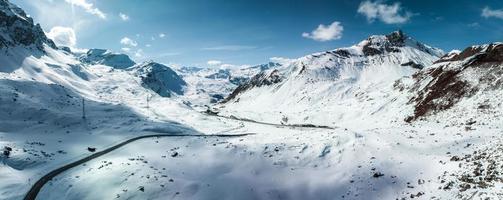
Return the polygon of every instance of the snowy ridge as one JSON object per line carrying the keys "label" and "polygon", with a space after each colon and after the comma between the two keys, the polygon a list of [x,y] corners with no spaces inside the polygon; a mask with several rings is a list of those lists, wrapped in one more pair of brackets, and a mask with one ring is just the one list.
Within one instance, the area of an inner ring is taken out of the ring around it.
{"label": "snowy ridge", "polygon": [[[264,77],[276,77],[272,84],[263,84],[257,81],[247,83],[227,99],[229,103],[223,104],[221,110],[225,113],[235,113],[244,114],[240,117],[280,122],[286,119],[293,123],[315,123],[326,122],[322,125],[335,125],[346,120],[365,119],[381,111],[388,102],[393,101],[394,92],[392,86],[395,80],[405,76],[409,76],[426,66],[430,65],[439,58],[442,52],[435,48],[422,44],[407,36],[399,30],[388,35],[382,36],[372,36],[354,46],[313,54],[294,60],[289,66],[280,68],[276,71],[268,71],[266,75],[258,75]],[[332,117],[320,119],[320,111]]]}
{"label": "snowy ridge", "polygon": [[98,64],[110,66],[119,69],[124,69],[132,66],[136,64],[133,60],[130,59],[128,55],[118,53],[114,53],[107,50],[101,49],[91,49],[87,51],[87,53],[80,56],[79,59],[81,62],[89,64],[96,65]]}

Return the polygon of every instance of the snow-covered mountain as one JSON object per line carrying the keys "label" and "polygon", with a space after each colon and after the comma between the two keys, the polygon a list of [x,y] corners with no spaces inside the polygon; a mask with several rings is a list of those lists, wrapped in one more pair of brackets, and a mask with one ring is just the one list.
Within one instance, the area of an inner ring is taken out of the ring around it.
{"label": "snow-covered mountain", "polygon": [[132,72],[136,76],[141,78],[141,85],[153,91],[159,95],[163,97],[170,97],[173,93],[179,95],[183,95],[185,88],[187,84],[177,73],[170,68],[166,66],[152,61],[150,61],[139,64],[127,69],[127,70]]}
{"label": "snow-covered mountain", "polygon": [[15,48],[13,47],[23,46],[32,49],[36,49],[42,51],[44,50],[44,44],[54,48],[56,47],[54,43],[49,39],[45,35],[42,29],[39,24],[34,24],[33,19],[27,16],[23,10],[7,1],[4,0],[0,2],[0,49]]}
{"label": "snow-covered mountain", "polygon": [[118,53],[114,53],[110,51],[102,49],[90,49],[84,54],[79,57],[79,60],[84,63],[95,65],[99,64],[104,65],[110,66],[119,69],[124,69],[132,66],[136,64],[133,60],[130,59],[128,55]]}
{"label": "snow-covered mountain", "polygon": [[[128,130],[140,130],[155,124],[162,125],[162,123],[150,123],[140,122],[147,118],[143,112],[134,111],[141,105],[145,103],[145,96],[152,96],[153,101],[161,97],[154,93],[167,94],[171,92],[181,94],[185,82],[178,77],[174,71],[162,65],[155,63],[145,63],[123,70],[135,63],[126,55],[112,53],[106,50],[92,49],[83,55],[69,53],[67,48],[58,49],[54,44],[45,34],[38,24],[34,24],[32,19],[21,9],[15,5],[5,0],[0,0],[0,27],[2,31],[0,37],[1,42],[0,51],[0,103],[1,118],[0,123],[0,131],[22,131],[33,132],[34,126],[45,132],[65,132],[65,126],[70,130],[81,130],[94,125],[94,129],[103,128],[103,124],[93,119],[98,118],[117,116],[108,128],[132,119],[131,124],[139,124],[136,128],[129,127]],[[175,108],[186,109],[184,105],[175,100],[165,100],[170,102]],[[86,104],[87,125],[82,123],[83,111],[82,104]],[[115,91],[121,92],[119,100]],[[143,103],[133,103],[135,99]]]}
{"label": "snow-covered mountain", "polygon": [[177,70],[186,82],[187,80],[187,92],[182,98],[191,103],[194,107],[198,107],[213,104],[221,101],[239,86],[247,81],[257,74],[270,69],[277,68],[282,65],[278,63],[270,62],[265,64],[248,67],[242,67],[224,68],[220,69],[216,68],[182,67]]}
{"label": "snow-covered mountain", "polygon": [[[425,67],[430,65],[443,55],[442,51],[419,42],[400,31],[396,31],[387,35],[372,36],[356,45],[350,47],[312,54],[292,61],[290,65],[260,73],[248,82],[238,87],[225,101],[221,108],[224,113],[242,113],[244,118],[259,119],[286,123],[285,119],[299,123],[307,123],[324,122],[330,125],[338,124],[344,121],[353,121],[360,118],[366,118],[383,108],[393,94],[392,86],[395,80],[405,76],[409,76]],[[329,119],[319,113],[330,116]]]}

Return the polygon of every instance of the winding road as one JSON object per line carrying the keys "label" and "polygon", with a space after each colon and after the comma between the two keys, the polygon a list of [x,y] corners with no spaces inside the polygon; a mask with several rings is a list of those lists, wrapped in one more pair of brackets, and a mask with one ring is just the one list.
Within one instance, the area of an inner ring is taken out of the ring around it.
{"label": "winding road", "polygon": [[[81,159],[55,169],[42,177],[33,185],[25,196],[23,200],[35,200],[42,187],[51,180],[58,175],[68,170],[104,155],[121,147],[138,140],[147,138],[170,137],[240,137],[249,135],[251,134],[220,134],[198,135],[194,135],[180,134],[183,132],[173,132],[169,134],[161,134],[145,135],[132,138],[115,145],[103,150],[92,154]],[[223,116],[215,114],[210,114],[203,111],[203,114],[210,116],[246,122],[279,127],[307,128],[331,129],[335,129],[335,127],[323,126],[308,124],[277,124],[264,122],[254,121],[254,120],[238,118],[234,116]],[[242,128],[242,126],[233,129],[231,130]]]}
{"label": "winding road", "polygon": [[171,137],[240,137],[249,135],[251,134],[221,134],[199,135],[185,135],[180,132],[174,132],[170,134],[161,134],[145,135],[132,138],[127,140],[108,148],[101,151],[95,153],[86,157],[63,166],[53,170],[39,179],[31,188],[25,196],[23,200],[35,200],[38,194],[44,185],[58,175],[68,170],[85,163],[89,161],[104,155],[121,147],[138,140],[148,138]]}
{"label": "winding road", "polygon": [[200,112],[203,114],[208,116],[212,116],[221,118],[228,119],[245,122],[253,123],[257,124],[273,126],[280,127],[284,127],[303,128],[307,128],[326,129],[335,129],[339,127],[334,127],[322,125],[304,124],[278,124],[265,122],[257,121],[249,119],[243,118],[239,118],[232,115],[230,116],[225,116],[211,113],[205,112]]}

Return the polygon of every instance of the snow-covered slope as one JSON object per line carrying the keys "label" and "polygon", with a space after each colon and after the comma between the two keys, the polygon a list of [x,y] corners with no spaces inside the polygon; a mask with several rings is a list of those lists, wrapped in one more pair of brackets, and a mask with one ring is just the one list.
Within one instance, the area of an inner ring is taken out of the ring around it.
{"label": "snow-covered slope", "polygon": [[356,45],[346,48],[341,48],[330,51],[312,54],[295,60],[288,66],[268,71],[258,75],[247,83],[240,86],[226,99],[226,103],[221,108],[222,112],[252,119],[288,123],[305,123],[329,125],[340,124],[347,121],[354,121],[361,118],[366,120],[377,112],[383,110],[396,93],[392,88],[394,81],[404,76],[409,76],[426,66],[430,65],[442,55],[442,51],[423,44],[406,35],[399,30],[388,35],[372,36]]}

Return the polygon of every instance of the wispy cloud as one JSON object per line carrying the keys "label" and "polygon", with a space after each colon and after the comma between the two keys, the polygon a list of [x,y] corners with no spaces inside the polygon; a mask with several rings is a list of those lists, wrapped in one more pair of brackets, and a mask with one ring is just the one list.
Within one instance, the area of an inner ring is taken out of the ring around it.
{"label": "wispy cloud", "polygon": [[77,40],[75,32],[73,28],[67,27],[56,26],[51,29],[46,35],[51,39],[59,46],[75,47]]}
{"label": "wispy cloud", "polygon": [[159,38],[163,38],[167,36],[165,35],[167,34],[161,33],[159,34]]}
{"label": "wispy cloud", "polygon": [[328,41],[340,39],[342,37],[342,33],[344,29],[340,22],[335,21],[331,24],[327,26],[322,24],[321,24],[314,30],[310,33],[308,33],[304,32],[302,35],[303,37],[312,39],[318,41]]}
{"label": "wispy cloud", "polygon": [[122,44],[128,46],[135,47],[139,44],[137,42],[127,37],[125,37],[121,39],[120,42]]}
{"label": "wispy cloud", "polygon": [[481,25],[477,22],[475,22],[467,24],[468,28],[469,27],[475,28],[480,26]]}
{"label": "wispy cloud", "polygon": [[496,18],[503,19],[503,9],[491,9],[490,7],[486,7],[482,9],[481,17],[488,18],[492,17]]}
{"label": "wispy cloud", "polygon": [[232,51],[249,50],[258,48],[254,46],[236,45],[224,45],[222,46],[207,47],[201,49],[203,50],[214,51]]}
{"label": "wispy cloud", "polygon": [[106,19],[106,14],[104,13],[99,9],[95,7],[92,3],[87,2],[87,0],[66,0],[64,1],[74,6],[75,6],[83,8],[86,12],[96,16],[102,19]]}
{"label": "wispy cloud", "polygon": [[390,5],[385,4],[380,1],[374,1],[376,2],[368,1],[363,1],[360,5],[357,12],[365,16],[370,23],[378,19],[387,24],[400,24],[409,21],[413,14],[408,11],[404,11],[399,2],[394,3]]}
{"label": "wispy cloud", "polygon": [[129,16],[123,13],[119,13],[119,17],[120,17],[122,21],[128,21],[129,20]]}
{"label": "wispy cloud", "polygon": [[143,56],[143,50],[142,49],[138,49],[138,51],[137,49],[134,55],[134,56],[138,58],[142,58]]}

